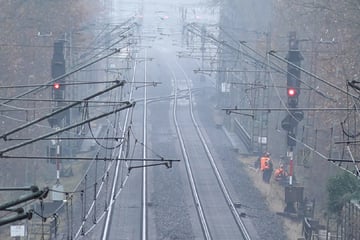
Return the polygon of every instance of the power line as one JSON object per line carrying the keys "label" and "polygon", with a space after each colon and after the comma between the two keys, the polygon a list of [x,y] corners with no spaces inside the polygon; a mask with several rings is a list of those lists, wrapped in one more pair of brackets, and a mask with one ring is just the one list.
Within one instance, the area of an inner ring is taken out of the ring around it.
{"label": "power line", "polygon": [[[52,140],[93,140],[96,138],[92,137],[56,137],[52,138],[48,138],[40,139],[45,141]],[[103,140],[113,140],[117,141],[121,139],[125,139],[122,137],[101,137],[96,139]],[[7,138],[7,141],[20,141],[31,140],[31,138]]]}
{"label": "power line", "polygon": [[63,128],[53,132],[45,134],[34,139],[29,140],[24,142],[7,148],[2,150],[0,150],[0,157],[5,153],[19,148],[38,141],[45,138],[64,132],[71,129],[82,125],[87,123],[107,116],[118,112],[131,107],[135,106],[135,103],[133,103],[127,102],[129,103],[124,106],[120,107],[111,111],[83,121],[74,124]]}
{"label": "power line", "polygon": [[[73,70],[47,82],[48,83],[52,83],[58,81],[67,77],[83,69],[111,56],[121,51],[121,48],[117,49],[115,49],[111,52],[102,57],[100,57],[89,63],[87,63]],[[42,85],[41,87],[37,87],[31,90],[29,90],[14,97],[1,103],[0,104],[0,105],[4,105],[10,102],[20,98],[34,92],[43,88],[44,88]]]}
{"label": "power line", "polygon": [[0,136],[1,139],[2,137],[5,141],[8,135],[12,134],[21,130],[25,128],[41,121],[49,118],[55,115],[73,107],[86,101],[116,88],[124,85],[124,82],[120,82],[120,81],[116,84],[114,85],[90,96],[83,99],[84,100],[77,101],[64,107],[57,110],[51,113],[39,118],[32,121],[21,126],[17,127],[17,128],[7,132]]}
{"label": "power line", "polygon": [[318,80],[331,87],[336,89],[341,92],[344,93],[349,96],[353,97],[357,99],[358,97],[335,85],[327,81],[312,73],[298,66],[279,56],[275,54],[275,51],[270,51],[268,54],[272,56],[281,61],[286,63],[312,77]]}
{"label": "power line", "polygon": [[[282,67],[279,66],[273,62],[270,61],[268,57],[268,61],[267,65],[270,66],[270,64],[276,67],[277,67],[278,70],[285,74],[289,74],[293,77],[295,78],[310,89],[314,91],[321,96],[330,100],[334,102],[336,102],[337,101],[328,96],[324,93],[319,90],[320,89],[314,88],[304,81],[300,79],[296,76],[286,70],[283,70]],[[239,41],[240,44],[256,54],[257,55],[263,58],[265,58],[259,52],[247,45],[245,41]],[[267,72],[271,75],[272,72],[270,71]]]}
{"label": "power line", "polygon": [[99,160],[104,161],[110,161],[114,160],[119,161],[127,161],[140,162],[144,161],[151,162],[180,162],[180,160],[178,159],[170,159],[158,158],[160,159],[152,158],[145,158],[147,159],[139,158],[110,158],[112,157],[107,158],[103,158],[95,157],[97,158],[91,157],[59,157],[39,156],[21,156],[5,155],[1,155],[0,158],[17,159],[25,159],[42,160],[46,160],[50,159],[55,160],[90,160],[90,161],[94,160],[99,161]]}
{"label": "power line", "polygon": [[268,112],[275,111],[288,111],[286,112],[293,111],[347,111],[350,109],[348,108],[223,108],[220,110],[229,111],[270,111]]}
{"label": "power line", "polygon": [[[53,48],[53,46],[51,45],[39,45],[21,44],[0,44],[0,47],[7,47],[11,48],[15,47],[24,48]],[[70,46],[72,47],[67,47],[67,48],[75,50],[105,50],[108,48],[102,47],[95,47],[97,48],[91,47],[86,47]]]}
{"label": "power line", "polygon": [[[111,83],[115,83],[119,81],[120,80],[115,80],[113,81],[101,81],[83,82],[75,82],[61,83],[62,86],[79,85],[87,85],[98,84]],[[0,86],[0,89],[19,88],[38,87],[49,87],[54,85],[52,84],[29,84],[25,85],[20,85],[4,86]]]}
{"label": "power line", "polygon": [[[16,101],[22,101],[27,102],[25,101],[34,102],[67,102],[71,103],[72,102],[77,102],[82,100],[65,100],[67,99],[61,100],[57,100],[41,98],[33,99],[35,98],[22,98],[20,99],[16,99]],[[96,103],[113,104],[118,104],[125,103],[122,101],[111,101],[93,100],[88,100],[87,103]],[[0,97],[0,100],[10,100],[13,98],[4,98]],[[10,111],[8,110],[4,110],[0,109],[0,111]],[[10,105],[9,105],[8,107],[14,107]]]}
{"label": "power line", "polygon": [[[229,48],[234,51],[238,52],[251,59],[263,65],[262,68],[268,67],[276,72],[281,73],[285,73],[290,74],[285,70],[273,63],[270,64],[251,56],[251,55],[243,51],[238,49],[227,43],[216,39],[212,36],[208,34],[205,36],[207,37],[219,44]],[[317,89],[310,86],[305,82],[300,79],[297,79],[300,81],[312,90],[313,90],[317,93],[323,97],[335,102],[335,100],[327,96],[323,93]],[[248,46],[245,41],[239,41],[240,44],[262,58],[266,58],[263,56],[258,52],[254,49]],[[202,34],[198,33],[193,32],[195,31],[188,30],[189,31],[199,36]],[[192,26],[195,24],[191,24],[192,28],[198,30],[196,31],[201,31]],[[221,29],[224,33],[228,34],[222,29]],[[271,71],[264,71],[270,73],[271,75]],[[297,76],[292,76],[295,77]]]}
{"label": "power line", "polygon": [[[120,81],[126,83],[126,81],[117,79],[118,80],[108,81],[95,81],[89,82],[75,82],[61,83],[60,85],[64,86],[79,85],[86,85],[99,84],[103,84],[116,83]],[[29,84],[25,85],[14,85],[4,86],[0,86],[0,89],[22,88],[39,87],[50,87],[55,86],[52,84]],[[146,82],[147,85],[149,85],[158,86],[156,85],[163,83],[154,81],[152,82]],[[131,82],[134,83],[138,83],[145,84],[145,82]],[[11,98],[0,98],[1,99],[13,99]],[[23,98],[22,98],[18,100],[23,100]]]}

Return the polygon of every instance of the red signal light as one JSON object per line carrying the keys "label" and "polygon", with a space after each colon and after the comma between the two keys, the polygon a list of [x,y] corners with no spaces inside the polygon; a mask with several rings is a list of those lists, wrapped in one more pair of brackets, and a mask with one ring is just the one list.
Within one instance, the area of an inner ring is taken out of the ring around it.
{"label": "red signal light", "polygon": [[292,88],[288,88],[287,93],[289,97],[293,97],[296,96],[297,92],[296,89]]}
{"label": "red signal light", "polygon": [[55,88],[53,89],[60,89],[60,84],[58,83],[54,83],[53,87]]}

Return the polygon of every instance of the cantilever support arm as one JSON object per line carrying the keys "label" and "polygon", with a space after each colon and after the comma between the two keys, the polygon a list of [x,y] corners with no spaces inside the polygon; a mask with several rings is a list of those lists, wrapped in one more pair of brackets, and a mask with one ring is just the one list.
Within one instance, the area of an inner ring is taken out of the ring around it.
{"label": "cantilever support arm", "polygon": [[6,225],[6,224],[18,221],[25,219],[29,219],[29,221],[32,217],[32,213],[30,210],[29,212],[21,213],[20,213],[17,215],[9,217],[1,218],[0,221],[0,226]]}
{"label": "cantilever support arm", "polygon": [[172,168],[172,163],[174,162],[178,162],[181,160],[168,160],[162,159],[157,161],[165,161],[161,163],[156,163],[141,165],[133,166],[128,168],[128,172],[129,172],[133,169],[139,168],[143,168],[156,166],[163,165],[167,168]]}
{"label": "cantilever support arm", "polygon": [[44,188],[44,190],[39,190],[29,194],[22,196],[17,199],[13,201],[8,202],[1,205],[0,206],[0,210],[5,210],[10,207],[14,206],[21,203],[26,202],[33,199],[44,198],[46,198],[47,194],[48,194],[49,190],[48,188]]}

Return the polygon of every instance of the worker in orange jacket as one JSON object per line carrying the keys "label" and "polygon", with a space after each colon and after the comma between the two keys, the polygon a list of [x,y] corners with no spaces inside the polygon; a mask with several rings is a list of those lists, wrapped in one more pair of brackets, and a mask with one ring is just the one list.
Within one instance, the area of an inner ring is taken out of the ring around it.
{"label": "worker in orange jacket", "polygon": [[288,174],[287,173],[284,168],[283,164],[279,164],[281,165],[276,169],[275,169],[274,173],[274,177],[276,181],[280,181],[287,177]]}
{"label": "worker in orange jacket", "polygon": [[267,152],[260,158],[260,169],[263,173],[263,181],[269,184],[273,169],[273,165],[271,160],[270,158],[270,154],[271,153]]}
{"label": "worker in orange jacket", "polygon": [[268,163],[270,160],[270,155],[267,151],[260,159],[260,170],[263,171],[268,167]]}

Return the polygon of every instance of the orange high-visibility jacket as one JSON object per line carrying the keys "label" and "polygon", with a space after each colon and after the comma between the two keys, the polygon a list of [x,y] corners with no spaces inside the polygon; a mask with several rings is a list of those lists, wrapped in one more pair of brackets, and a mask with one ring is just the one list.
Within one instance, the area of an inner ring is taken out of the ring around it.
{"label": "orange high-visibility jacket", "polygon": [[277,168],[274,173],[275,178],[276,177],[279,177],[283,175],[285,176],[285,172],[283,168]]}
{"label": "orange high-visibility jacket", "polygon": [[269,168],[269,164],[270,158],[268,157],[261,157],[260,162],[260,170],[263,171],[264,171],[264,170]]}

